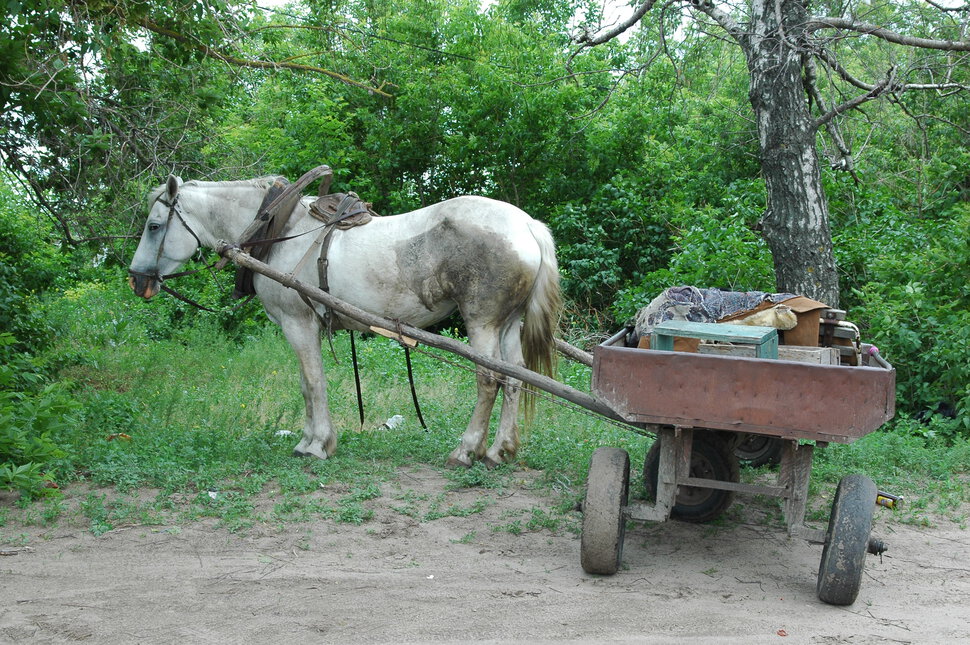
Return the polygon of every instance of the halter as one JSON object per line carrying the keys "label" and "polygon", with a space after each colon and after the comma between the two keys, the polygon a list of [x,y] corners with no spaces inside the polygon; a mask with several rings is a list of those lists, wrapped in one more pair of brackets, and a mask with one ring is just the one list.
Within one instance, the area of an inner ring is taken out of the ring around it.
{"label": "halter", "polygon": [[172,274],[160,275],[158,271],[158,266],[164,250],[164,245],[173,219],[177,219],[184,228],[195,240],[200,249],[203,245],[199,237],[189,225],[181,213],[181,209],[179,203],[179,193],[175,197],[170,203],[160,195],[155,200],[168,208],[168,212],[165,225],[166,229],[163,238],[159,244],[155,259],[156,270],[152,273],[133,271],[129,270],[128,274],[156,279],[162,285],[166,279],[187,275],[197,271],[185,271]]}
{"label": "halter", "polygon": [[[159,245],[158,251],[156,255],[156,267],[161,257],[170,227],[173,218],[177,218],[180,223],[190,234],[195,240],[200,249],[203,245],[198,236],[188,224],[182,214],[179,202],[180,195],[177,192],[170,204],[161,194],[156,199],[156,201],[169,208],[166,223],[166,231]],[[181,274],[171,274],[164,276],[156,276],[161,280],[173,277]]]}

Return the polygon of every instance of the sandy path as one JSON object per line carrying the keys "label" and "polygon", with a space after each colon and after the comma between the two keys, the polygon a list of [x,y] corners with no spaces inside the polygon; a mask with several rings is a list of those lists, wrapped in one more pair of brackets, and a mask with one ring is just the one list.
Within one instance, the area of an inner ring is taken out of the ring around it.
{"label": "sandy path", "polygon": [[[745,507],[738,518],[720,527],[675,523],[638,525],[626,534],[623,569],[613,577],[588,576],[579,565],[580,540],[571,531],[525,530],[534,509],[549,509],[550,500],[527,486],[528,472],[505,492],[474,490],[447,493],[446,504],[469,505],[486,495],[490,502],[482,512],[421,522],[400,511],[402,492],[426,500],[444,492],[446,480],[434,470],[416,467],[384,486],[384,497],[368,502],[376,517],[360,526],[321,520],[284,527],[258,526],[239,536],[202,522],[176,527],[124,527],[97,538],[82,527],[4,527],[4,535],[28,533],[28,546],[0,559],[0,643],[197,643],[546,641],[748,643],[970,643],[970,533],[950,523],[928,528],[903,525],[880,508],[874,533],[892,548],[881,559],[870,555],[860,597],[852,607],[828,607],[815,598],[815,580],[822,547],[789,539],[754,506]],[[524,529],[519,535],[495,528],[517,521]]]}

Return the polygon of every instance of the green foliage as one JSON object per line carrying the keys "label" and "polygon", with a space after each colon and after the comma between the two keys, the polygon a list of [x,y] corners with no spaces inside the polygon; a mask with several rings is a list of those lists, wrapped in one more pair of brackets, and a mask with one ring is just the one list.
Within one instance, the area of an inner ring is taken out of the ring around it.
{"label": "green foliage", "polygon": [[853,294],[858,304],[853,310],[868,327],[868,339],[879,347],[882,353],[897,366],[897,395],[903,409],[911,412],[936,411],[943,404],[956,410],[956,426],[964,436],[970,436],[970,287],[970,207],[962,203],[951,210],[950,217],[939,222],[908,222],[902,227],[878,238],[881,253],[869,258],[868,281],[853,288]]}
{"label": "green foliage", "polygon": [[[36,496],[56,494],[57,464],[66,455],[58,446],[56,438],[61,432],[77,422],[76,411],[77,405],[61,385],[52,384],[35,391],[18,391],[0,390],[0,488],[16,490],[28,499]],[[8,376],[9,365],[2,365],[0,369],[0,377]]]}
{"label": "green foliage", "polygon": [[38,218],[36,214],[13,189],[6,175],[0,175],[0,284],[5,285],[0,292],[0,328],[16,336],[22,349],[35,350],[41,347],[49,337],[50,331],[44,319],[36,310],[39,296],[68,271],[69,265],[68,258],[53,243],[55,236],[48,221]]}
{"label": "green foliage", "polygon": [[25,208],[4,177],[0,177],[0,282],[4,283],[0,295],[0,344],[0,488],[18,490],[23,498],[57,494],[58,462],[65,454],[57,447],[55,435],[76,422],[76,407],[65,384],[51,383],[46,362],[35,353],[50,341],[51,327],[38,308],[39,298],[62,276],[68,265],[67,260],[50,241],[50,227]]}
{"label": "green foliage", "polygon": [[725,288],[739,291],[758,290],[770,292],[774,290],[774,280],[770,254],[763,240],[752,230],[741,209],[725,213],[710,209],[679,213],[675,221],[681,225],[672,237],[673,248],[667,265],[644,276],[640,282],[620,291],[614,305],[615,319],[625,320],[634,316],[637,311],[668,287],[680,285],[694,285]]}
{"label": "green foliage", "polygon": [[577,305],[595,310],[607,309],[612,303],[612,296],[621,286],[640,280],[648,273],[666,265],[664,253],[669,244],[669,234],[663,213],[657,213],[655,204],[640,188],[637,181],[616,176],[612,181],[596,191],[588,203],[566,204],[557,209],[549,219],[558,243],[557,253],[563,278],[563,290]]}
{"label": "green foliage", "polygon": [[[147,174],[163,174],[174,168],[200,168],[198,152],[215,117],[240,88],[223,64],[208,59],[202,49],[231,50],[237,19],[247,13],[227,2],[147,2],[140,0],[113,2],[68,2],[61,0],[26,0],[0,3],[0,144],[4,168],[29,181],[49,215],[58,219],[58,234],[73,247],[86,237],[108,238],[128,232],[134,203],[141,205]],[[147,24],[182,35],[181,39],[145,30]]]}

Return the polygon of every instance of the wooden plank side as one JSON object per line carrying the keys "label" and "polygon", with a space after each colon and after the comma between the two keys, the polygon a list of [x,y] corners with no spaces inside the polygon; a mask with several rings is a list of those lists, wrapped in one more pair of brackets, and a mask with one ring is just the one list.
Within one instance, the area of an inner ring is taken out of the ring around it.
{"label": "wooden plank side", "polygon": [[[778,349],[778,359],[790,361],[828,365],[839,365],[839,353],[837,349],[832,347],[807,347],[780,345]],[[755,348],[750,345],[722,344],[705,343],[701,342],[698,348],[699,353],[729,356],[755,357]]]}
{"label": "wooden plank side", "polygon": [[593,393],[629,421],[733,430],[784,437],[848,443],[876,429],[893,416],[895,404],[895,371],[878,368],[820,365],[757,359],[601,346],[594,349]]}

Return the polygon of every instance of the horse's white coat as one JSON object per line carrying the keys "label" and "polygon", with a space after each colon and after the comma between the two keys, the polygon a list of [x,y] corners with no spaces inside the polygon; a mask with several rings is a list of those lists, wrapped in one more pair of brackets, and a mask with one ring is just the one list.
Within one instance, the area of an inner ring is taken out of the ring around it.
{"label": "horse's white coat", "polygon": [[[560,309],[559,278],[552,237],[545,226],[510,204],[480,197],[464,196],[401,215],[376,218],[364,226],[334,233],[329,252],[328,288],[333,295],[371,313],[420,327],[431,325],[458,309],[465,321],[470,345],[478,352],[537,370],[554,362],[554,334]],[[150,214],[131,265],[132,285],[138,295],[148,298],[158,292],[157,281],[149,276],[174,273],[198,248],[192,234],[158,197],[172,204],[176,197],[182,219],[205,246],[215,249],[220,242],[235,242],[253,220],[272,178],[239,182],[186,182],[173,178],[149,196]],[[306,404],[306,424],[294,453],[326,458],[335,451],[336,439],[329,412],[320,340],[323,326],[295,291],[257,273],[253,285],[269,317],[280,326],[299,359],[302,389]],[[509,379],[505,384],[502,411],[494,442],[486,451],[489,418],[500,386],[494,375],[481,367],[477,372],[478,401],[459,446],[449,455],[450,464],[470,466],[474,457],[493,465],[513,459],[518,446],[517,416],[520,382]],[[308,234],[273,246],[265,262],[280,271],[291,272],[299,265],[322,223],[308,215],[310,197],[297,206],[285,235]],[[309,284],[318,284],[316,256],[303,263],[297,279]],[[334,327],[363,329],[359,323],[337,317]],[[526,321],[520,338],[519,319],[525,314]]]}

